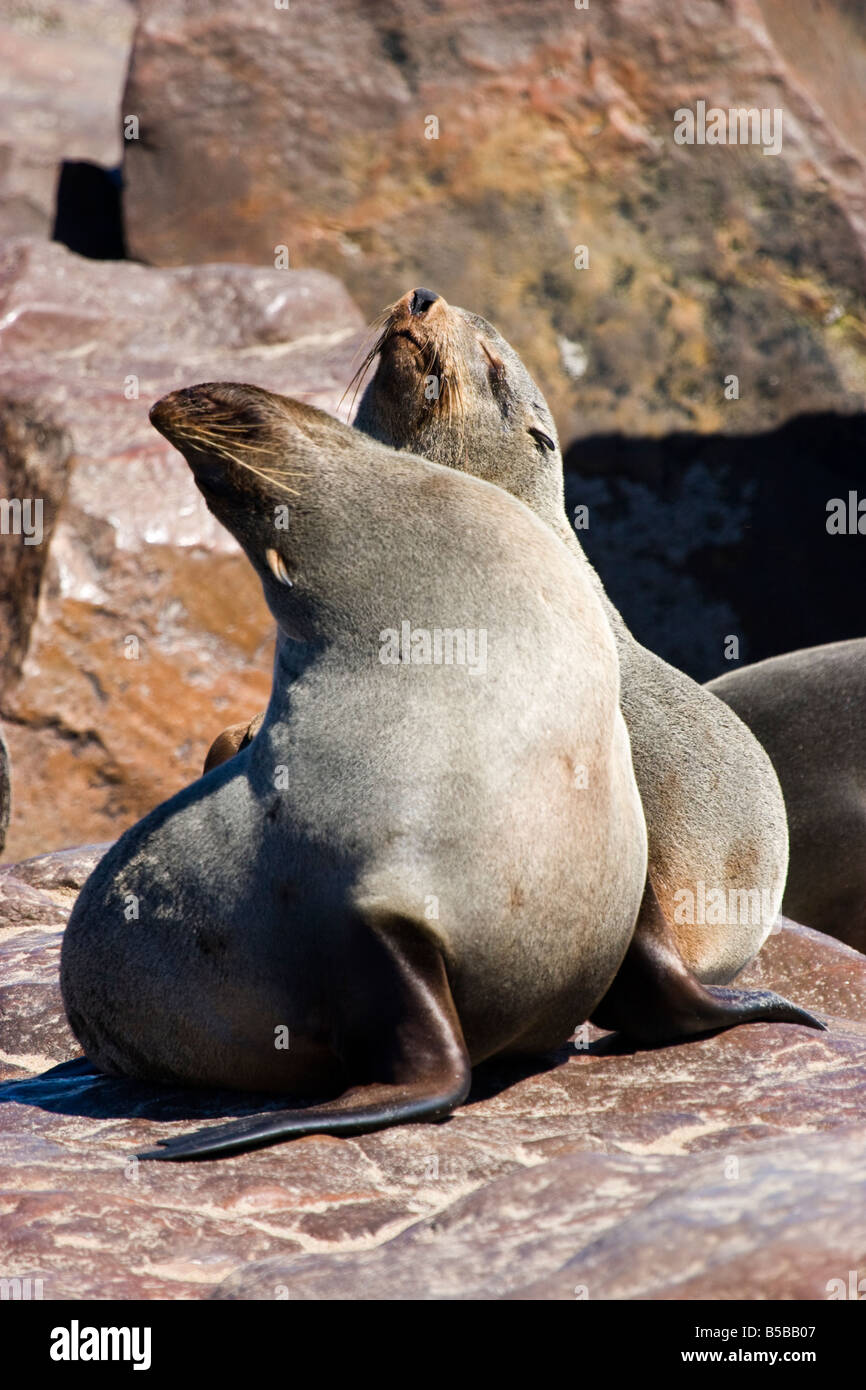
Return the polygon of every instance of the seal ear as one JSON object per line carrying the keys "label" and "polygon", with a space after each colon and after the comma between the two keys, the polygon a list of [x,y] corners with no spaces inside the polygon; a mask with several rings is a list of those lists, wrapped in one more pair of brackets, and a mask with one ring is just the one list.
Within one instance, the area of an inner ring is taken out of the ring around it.
{"label": "seal ear", "polygon": [[266,551],[266,561],[271,572],[278,581],[288,587],[292,587],[292,581],[290,578],[283,558],[277,550],[269,547]]}
{"label": "seal ear", "polygon": [[557,452],[557,444],[555,431],[550,414],[540,402],[531,398],[523,403],[523,418],[527,432],[532,437],[539,452],[543,454]]}
{"label": "seal ear", "polygon": [[489,384],[494,397],[498,399],[505,393],[507,384],[507,373],[505,364],[500,355],[494,351],[483,335],[478,334],[478,343],[487,362],[487,367]]}
{"label": "seal ear", "polygon": [[555,451],[556,447],[554,440],[538,426],[530,426],[527,431],[536,441],[543,450],[550,451]]}

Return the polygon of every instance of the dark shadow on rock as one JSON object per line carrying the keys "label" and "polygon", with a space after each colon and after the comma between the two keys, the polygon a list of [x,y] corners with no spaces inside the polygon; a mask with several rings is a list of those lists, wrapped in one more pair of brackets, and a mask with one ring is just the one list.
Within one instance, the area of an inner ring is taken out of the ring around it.
{"label": "dark shadow on rock", "polygon": [[87,161],[64,161],[60,168],[57,191],[55,220],[51,239],[63,243],[73,252],[92,259],[125,260],[126,253],[121,206],[122,178],[120,168],[108,169]]}
{"label": "dark shadow on rock", "polygon": [[[673,434],[653,440],[601,434],[576,442],[565,452],[566,496],[570,518],[581,503],[589,507],[589,526],[577,535],[637,640],[699,681],[782,652],[863,635],[862,595],[866,582],[866,545],[862,534],[829,535],[827,502],[857,492],[866,498],[863,463],[866,452],[866,413],[801,415],[774,431],[748,435]],[[730,634],[739,637],[739,663],[725,659],[725,640]]]}
{"label": "dark shadow on rock", "polygon": [[[299,1100],[286,1094],[253,1093],[153,1084],[106,1076],[84,1056],[60,1064],[35,1077],[0,1083],[0,1102],[32,1106],[51,1113],[109,1119],[130,1118],[171,1121],[215,1119],[290,1108],[302,1110],[331,1097]],[[566,1062],[573,1051],[567,1047],[541,1057],[493,1059],[475,1068],[471,1092],[465,1104],[469,1106],[492,1097],[531,1076],[544,1073]]]}
{"label": "dark shadow on rock", "polygon": [[679,1048],[705,1041],[731,1031],[730,1027],[720,1027],[697,1034],[653,1042],[639,1041],[629,1038],[626,1034],[613,1032],[596,1039],[586,1050],[586,1054],[601,1057],[630,1057],[662,1051],[675,1047]]}
{"label": "dark shadow on rock", "polygon": [[[178,1086],[158,1085],[108,1076],[98,1071],[86,1058],[82,1057],[61,1064],[35,1077],[0,1084],[0,1104],[12,1102],[32,1106],[52,1113],[103,1118],[143,1118],[157,1120],[205,1119],[248,1114],[286,1108],[288,1098],[271,1094],[242,1093],[226,1090],[195,1090]],[[298,1109],[316,1101],[297,1102]]]}
{"label": "dark shadow on rock", "polygon": [[554,1069],[568,1060],[574,1053],[574,1049],[566,1046],[553,1052],[537,1056],[494,1058],[480,1064],[473,1069],[471,1092],[465,1104],[470,1105],[489,1099],[534,1075],[540,1075]]}

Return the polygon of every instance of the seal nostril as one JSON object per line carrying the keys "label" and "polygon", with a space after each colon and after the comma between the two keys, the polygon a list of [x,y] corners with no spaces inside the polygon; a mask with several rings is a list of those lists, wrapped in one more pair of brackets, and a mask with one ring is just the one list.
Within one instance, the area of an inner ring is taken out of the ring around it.
{"label": "seal nostril", "polygon": [[410,313],[414,316],[423,315],[431,305],[439,299],[439,295],[429,289],[423,288],[416,288],[413,293],[410,304]]}

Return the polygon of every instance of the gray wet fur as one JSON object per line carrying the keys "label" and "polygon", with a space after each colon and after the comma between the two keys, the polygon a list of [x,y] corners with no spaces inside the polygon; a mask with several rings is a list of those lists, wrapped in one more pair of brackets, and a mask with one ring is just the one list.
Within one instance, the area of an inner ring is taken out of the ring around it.
{"label": "gray wet fur", "polygon": [[866,689],[866,639],[859,638],[796,651],[731,671],[707,684],[709,690],[733,709],[758,738],[773,762],[785,797],[791,844],[791,859],[782,907],[788,916],[831,935],[862,951],[866,951],[866,729],[864,722],[864,693]]}
{"label": "gray wet fur", "polygon": [[[585,565],[614,635],[620,664],[622,710],[629,732],[635,773],[647,822],[650,881],[685,962],[703,983],[727,983],[754,957],[769,933],[781,904],[788,861],[788,834],[784,803],[775,770],[763,748],[737,715],[710,692],[639,644],[632,636],[584,554],[565,513],[562,459],[554,419],[541,392],[512,346],[482,317],[438,300],[421,315],[412,315],[409,296],[393,308],[394,322],[419,338],[420,348],[383,332],[379,367],[363,393],[355,420],[356,428],[395,448],[407,448],[504,488],[527,504]],[[763,906],[759,922],[740,920],[756,914],[739,898],[733,920],[719,926],[677,920],[678,890],[699,894],[698,882],[726,893],[759,893]],[[432,377],[442,389],[430,400],[422,388]],[[436,340],[425,355],[425,336]]]}
{"label": "gray wet fur", "polygon": [[[64,935],[61,982],[68,1017],[89,1058],[111,1074],[302,1095],[329,1093],[359,1079],[354,1044],[378,1026],[386,987],[364,990],[365,951],[392,951],[384,918],[441,952],[469,1059],[560,1045],[605,993],[628,947],[646,878],[646,835],[619,697],[616,651],[591,572],[579,549],[569,553],[529,509],[497,487],[380,444],[307,406],[249,387],[215,385],[168,397],[171,420],[189,408],[233,418],[227,449],[276,474],[280,485],[249,478],[218,455],[183,444],[211,511],[235,533],[257,572],[278,627],[272,696],[259,734],[244,750],[154,810],[119,839],[84,885]],[[382,633],[403,619],[418,627],[487,630],[487,675],[452,666],[383,665],[377,657]],[[291,587],[279,582],[265,556],[278,546]],[[289,530],[274,530],[274,506],[289,505]],[[278,1028],[290,1029],[289,1050],[273,1045]]]}

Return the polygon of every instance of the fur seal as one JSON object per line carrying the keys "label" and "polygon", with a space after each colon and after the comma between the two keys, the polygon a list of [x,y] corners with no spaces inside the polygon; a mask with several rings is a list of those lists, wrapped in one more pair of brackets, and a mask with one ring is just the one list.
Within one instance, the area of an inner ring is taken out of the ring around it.
{"label": "fur seal", "polygon": [[862,710],[866,696],[866,639],[854,639],[796,651],[737,669],[709,682],[707,688],[734,710],[766,749],[778,775],[786,804],[791,843],[790,867],[782,905],[786,915],[866,952],[866,738]]}
{"label": "fur seal", "polygon": [[638,1041],[653,1042],[755,1019],[815,1022],[791,1006],[745,991],[701,989],[730,982],[760,949],[778,914],[786,876],[788,843],[784,802],[772,764],[753,734],[719,699],[635,641],[586,558],[564,511],[563,468],[555,424],[543,395],[511,345],[482,317],[451,305],[430,290],[416,288],[393,305],[357,377],[378,357],[378,366],[361,399],[354,427],[385,444],[414,452],[497,485],[525,503],[587,567],[615,637],[621,673],[621,701],[648,831],[649,867],[646,893],[630,951],[611,991],[592,1016],[599,1025],[622,1030]]}
{"label": "fur seal", "polygon": [[[546,401],[514,349],[484,318],[448,304],[431,290],[418,287],[385,311],[382,331],[359,368],[358,380],[378,357],[378,366],[362,397],[354,423],[357,430],[397,450],[409,450],[458,471],[467,472],[510,492],[537,514],[585,567],[616,639],[621,675],[621,700],[649,837],[649,871],[643,903],[629,951],[610,991],[593,1013],[593,1021],[649,1045],[757,1019],[822,1025],[789,1002],[763,992],[723,989],[758,952],[778,915],[787,868],[788,842],[784,804],[776,775],[764,750],[738,717],[710,693],[635,641],[587,560],[565,515],[562,462],[555,423]],[[240,742],[254,737],[256,722],[237,725],[218,738],[208,757],[230,757]]]}
{"label": "fur seal", "polygon": [[[334,1099],[214,1127],[170,1141],[143,1157],[181,1159],[215,1156],[310,1133],[349,1134],[446,1115],[466,1098],[472,1065],[494,1054],[539,1052],[561,1045],[605,996],[629,946],[646,878],[646,835],[619,698],[617,651],[586,561],[565,548],[529,509],[500,488],[375,441],[313,408],[244,384],[204,384],[166,396],[150,412],[153,423],[184,455],[210,510],[239,540],[261,581],[278,628],[271,699],[256,737],[241,751],[153,811],[119,838],[86,882],[71,915],[62,948],[61,985],[68,1019],[87,1056],[106,1073],[156,1081]],[[275,508],[287,506],[289,529],[275,529]]]}

